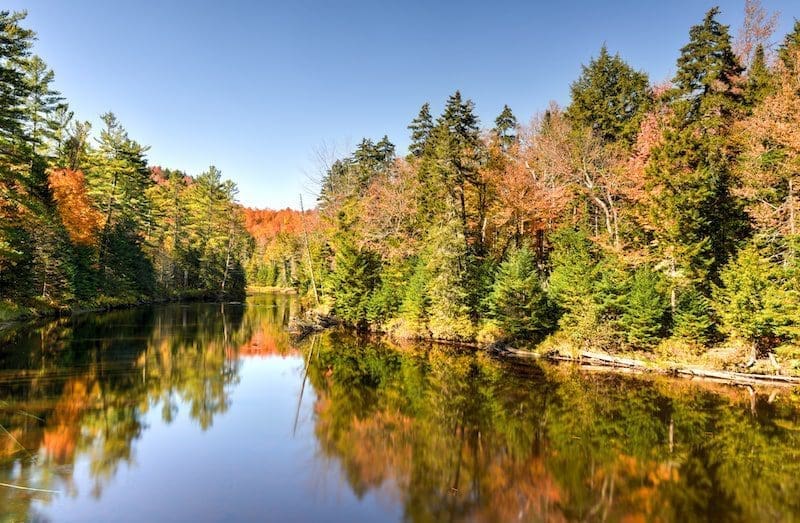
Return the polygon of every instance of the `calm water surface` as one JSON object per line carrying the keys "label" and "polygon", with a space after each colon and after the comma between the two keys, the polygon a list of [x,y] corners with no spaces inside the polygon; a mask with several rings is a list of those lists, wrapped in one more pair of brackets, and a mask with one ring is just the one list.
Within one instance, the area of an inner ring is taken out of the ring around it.
{"label": "calm water surface", "polygon": [[579,373],[574,369],[499,361],[482,354],[425,346],[393,346],[332,331],[293,345],[284,330],[295,303],[289,298],[258,295],[244,305],[198,304],[170,305],[79,317],[0,333],[0,521],[462,521],[654,521],[791,521],[800,519],[800,400],[791,392],[700,386],[688,382]]}

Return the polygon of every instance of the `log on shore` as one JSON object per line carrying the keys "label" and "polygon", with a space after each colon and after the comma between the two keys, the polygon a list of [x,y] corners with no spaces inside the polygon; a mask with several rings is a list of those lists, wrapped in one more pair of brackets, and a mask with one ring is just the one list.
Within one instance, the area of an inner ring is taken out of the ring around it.
{"label": "log on shore", "polygon": [[655,373],[679,376],[690,379],[701,379],[737,385],[757,385],[800,386],[800,377],[786,376],[782,375],[754,374],[741,372],[716,370],[690,366],[683,367],[677,366],[666,368],[655,366],[645,361],[631,358],[619,357],[597,352],[582,351],[577,358],[559,353],[540,355],[534,352],[505,347],[497,348],[498,352],[518,357],[537,358],[558,361],[568,361],[577,363],[588,370],[599,370],[603,368],[626,372]]}

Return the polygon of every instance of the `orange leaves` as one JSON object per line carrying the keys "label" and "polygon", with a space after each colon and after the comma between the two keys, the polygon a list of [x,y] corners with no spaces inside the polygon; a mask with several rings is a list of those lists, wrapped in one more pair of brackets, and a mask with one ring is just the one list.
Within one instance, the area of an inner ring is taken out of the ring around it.
{"label": "orange leaves", "polygon": [[52,169],[49,174],[49,184],[61,219],[71,239],[75,244],[84,245],[93,245],[96,240],[98,230],[103,226],[103,215],[92,203],[87,193],[84,175],[81,171],[68,169]]}
{"label": "orange leaves", "polygon": [[[302,220],[300,211],[287,208],[279,210],[243,208],[246,228],[259,244],[268,243],[280,233],[286,233],[294,235],[302,234]],[[318,219],[317,211],[306,211],[306,226],[310,232],[315,229]]]}

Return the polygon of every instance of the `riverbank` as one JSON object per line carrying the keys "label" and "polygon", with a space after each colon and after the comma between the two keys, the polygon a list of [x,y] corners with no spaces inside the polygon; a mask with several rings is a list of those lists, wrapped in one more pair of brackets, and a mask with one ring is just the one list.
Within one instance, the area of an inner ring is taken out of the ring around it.
{"label": "riverbank", "polygon": [[249,296],[259,294],[272,294],[293,295],[297,295],[297,290],[292,287],[261,286],[248,286],[246,289],[246,294]]}
{"label": "riverbank", "polygon": [[189,290],[165,296],[152,297],[138,296],[121,296],[117,297],[101,296],[93,300],[68,304],[55,304],[40,298],[33,298],[24,303],[19,303],[8,300],[0,300],[0,330],[19,323],[30,321],[61,317],[90,312],[103,312],[140,306],[174,302],[206,300],[219,298],[216,294],[198,290]]}
{"label": "riverbank", "polygon": [[[767,385],[795,387],[800,385],[800,375],[794,361],[782,364],[772,354],[767,358],[748,360],[749,350],[743,346],[730,345],[707,348],[702,350],[678,343],[663,345],[653,351],[631,350],[610,352],[606,351],[581,349],[554,334],[539,344],[512,343],[513,341],[496,341],[488,343],[468,342],[416,337],[415,341],[461,346],[467,348],[492,352],[502,357],[536,359],[575,364],[587,370],[604,370],[609,372],[670,375],[693,380],[701,380],[743,386]],[[333,316],[315,311],[309,311],[302,317],[293,318],[289,328],[298,339],[343,324]],[[392,334],[371,330],[370,335],[395,339]]]}

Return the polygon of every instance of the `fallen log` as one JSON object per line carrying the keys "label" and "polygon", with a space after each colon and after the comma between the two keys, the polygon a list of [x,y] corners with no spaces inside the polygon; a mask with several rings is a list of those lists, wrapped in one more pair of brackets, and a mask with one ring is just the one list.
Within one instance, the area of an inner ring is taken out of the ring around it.
{"label": "fallen log", "polygon": [[702,379],[737,385],[757,385],[800,386],[800,377],[780,375],[755,374],[731,371],[715,370],[698,367],[688,366],[684,367],[680,366],[662,367],[646,361],[631,358],[619,357],[608,354],[587,351],[583,351],[576,357],[561,353],[540,354],[529,351],[505,347],[496,347],[497,352],[517,357],[536,358],[557,361],[567,361],[579,364],[582,369],[593,371],[605,368],[623,372],[655,373],[679,376],[690,379]]}

